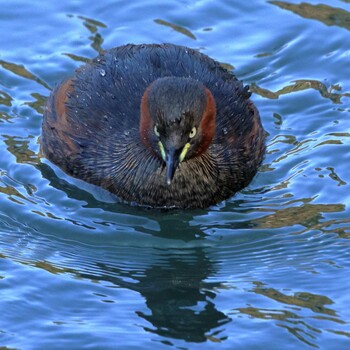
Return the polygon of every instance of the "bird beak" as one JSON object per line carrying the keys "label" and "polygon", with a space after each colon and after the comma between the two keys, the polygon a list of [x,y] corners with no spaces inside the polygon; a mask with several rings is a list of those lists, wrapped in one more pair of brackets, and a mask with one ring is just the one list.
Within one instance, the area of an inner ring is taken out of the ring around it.
{"label": "bird beak", "polygon": [[176,170],[179,163],[179,153],[177,150],[171,149],[166,153],[166,184],[170,186]]}

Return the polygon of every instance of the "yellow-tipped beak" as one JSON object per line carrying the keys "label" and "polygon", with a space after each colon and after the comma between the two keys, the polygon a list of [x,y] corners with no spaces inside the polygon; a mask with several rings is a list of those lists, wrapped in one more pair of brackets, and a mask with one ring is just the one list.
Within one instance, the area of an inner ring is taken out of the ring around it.
{"label": "yellow-tipped beak", "polygon": [[164,147],[161,141],[159,141],[158,144],[159,149],[163,160],[166,161],[166,154],[164,148]]}
{"label": "yellow-tipped beak", "polygon": [[158,145],[161,155],[162,158],[166,164],[167,169],[166,174],[166,181],[168,185],[170,185],[176,169],[179,163],[183,161],[190,147],[190,143],[186,143],[181,152],[178,156],[178,152],[172,149],[173,150],[167,150],[167,153],[161,141],[160,142],[159,140]]}
{"label": "yellow-tipped beak", "polygon": [[186,143],[179,157],[179,162],[182,162],[184,159],[187,153],[187,152],[191,145],[189,144],[191,143]]}

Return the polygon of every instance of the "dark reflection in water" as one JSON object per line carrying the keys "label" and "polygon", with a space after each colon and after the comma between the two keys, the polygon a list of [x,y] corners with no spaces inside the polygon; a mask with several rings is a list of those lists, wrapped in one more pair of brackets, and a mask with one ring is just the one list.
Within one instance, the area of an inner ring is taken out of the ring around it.
{"label": "dark reflection in water", "polygon": [[[80,255],[75,254],[75,266],[82,266],[78,269],[58,266],[48,261],[21,261],[22,264],[32,266],[55,275],[74,275],[78,280],[85,279],[103,285],[126,289],[141,294],[149,311],[134,310],[137,315],[150,324],[142,326],[145,331],[161,336],[162,342],[173,346],[172,339],[180,339],[191,343],[214,342],[225,342],[229,337],[225,325],[237,318],[247,316],[252,319],[271,321],[277,326],[286,330],[301,342],[318,349],[318,340],[327,324],[327,331],[350,338],[350,333],[345,330],[338,330],[334,327],[346,327],[347,322],[342,320],[335,309],[336,303],[327,296],[304,291],[292,292],[274,288],[260,281],[252,281],[250,290],[241,291],[242,306],[235,307],[226,313],[220,310],[215,301],[219,289],[236,289],[236,286],[227,287],[218,282],[207,282],[210,278],[218,274],[218,262],[211,258],[211,250],[203,247],[184,248],[173,248],[139,251],[143,256],[138,257],[130,248],[128,259],[124,261],[122,257],[102,262],[86,257],[92,253],[84,250]],[[100,295],[103,301],[110,303],[118,302],[110,296]],[[250,299],[251,295],[255,296],[258,306],[253,302],[245,302],[244,298]],[[255,256],[250,266],[254,267],[259,257]],[[150,264],[148,262],[155,258],[159,261]],[[0,258],[8,258],[4,253]],[[237,291],[242,288],[237,284]],[[232,299],[233,304],[238,303]],[[71,260],[73,255],[69,254]]]}
{"label": "dark reflection in water", "polygon": [[[97,261],[84,261],[90,267],[77,269],[69,267],[60,267],[49,261],[21,261],[22,264],[36,267],[54,274],[70,274],[79,279],[85,279],[102,284],[126,289],[139,293],[144,299],[149,312],[134,310],[137,315],[148,322],[150,326],[144,326],[144,330],[148,332],[158,334],[169,342],[170,339],[181,339],[187,342],[204,342],[208,340],[212,342],[221,342],[228,338],[224,326],[232,319],[215,306],[216,290],[221,289],[221,284],[217,282],[205,282],[209,278],[217,274],[215,263],[209,258],[204,248],[198,247],[185,249],[167,249],[139,257],[130,252],[129,261],[120,261],[120,267],[116,265],[116,259],[112,263]],[[87,257],[83,255],[75,255],[76,260],[75,265],[80,266]],[[137,265],[142,264],[147,265],[151,259],[156,257],[160,261],[144,268]],[[114,303],[113,299],[109,298],[107,302]],[[8,258],[4,254],[1,258]]]}
{"label": "dark reflection in water", "polygon": [[[221,285],[217,283],[207,283],[203,281],[215,273],[215,268],[201,248],[190,249],[186,254],[183,249],[180,253],[165,251],[163,255],[163,260],[161,264],[152,266],[141,272],[141,277],[138,272],[131,273],[117,269],[108,265],[99,263],[98,268],[105,273],[97,278],[101,280],[108,281],[116,285],[138,292],[145,298],[146,304],[149,309],[148,313],[136,311],[137,315],[148,321],[153,327],[146,327],[145,330],[168,338],[181,339],[191,342],[205,342],[209,337],[219,340],[224,340],[226,336],[220,337],[218,327],[230,321],[230,318],[216,308],[214,301],[216,295],[214,289]],[[96,277],[83,274],[83,278],[96,279]],[[126,282],[132,278],[132,283]],[[210,332],[215,329],[214,333]]]}
{"label": "dark reflection in water", "polygon": [[329,26],[338,26],[350,30],[350,12],[343,9],[323,4],[312,5],[305,2],[298,4],[294,4],[286,2],[278,1],[270,1],[270,3],[278,6],[283,9],[291,11],[302,17],[317,20]]}

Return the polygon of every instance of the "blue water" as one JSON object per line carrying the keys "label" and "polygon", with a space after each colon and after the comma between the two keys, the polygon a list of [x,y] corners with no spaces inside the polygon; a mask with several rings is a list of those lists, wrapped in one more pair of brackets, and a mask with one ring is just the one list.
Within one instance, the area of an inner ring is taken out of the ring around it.
{"label": "blue water", "polygon": [[[349,69],[350,1],[243,1],[103,1],[13,1],[2,1],[0,17],[0,348],[11,349],[350,349],[350,171],[350,92]],[[225,64],[250,87],[268,134],[268,152],[259,173],[248,187],[231,199],[205,210],[161,212],[112,203],[108,196],[67,176],[40,156],[39,147],[43,107],[52,87],[101,50],[128,43],[155,43],[169,42],[195,48]]]}

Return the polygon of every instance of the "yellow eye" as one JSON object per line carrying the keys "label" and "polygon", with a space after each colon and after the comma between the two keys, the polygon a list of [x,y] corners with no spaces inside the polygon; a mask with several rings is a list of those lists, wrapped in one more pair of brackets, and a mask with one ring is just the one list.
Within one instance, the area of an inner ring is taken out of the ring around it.
{"label": "yellow eye", "polygon": [[161,136],[160,135],[156,124],[154,127],[154,132],[157,137]]}
{"label": "yellow eye", "polygon": [[196,127],[193,127],[189,135],[190,138],[193,138],[196,134],[197,132]]}

